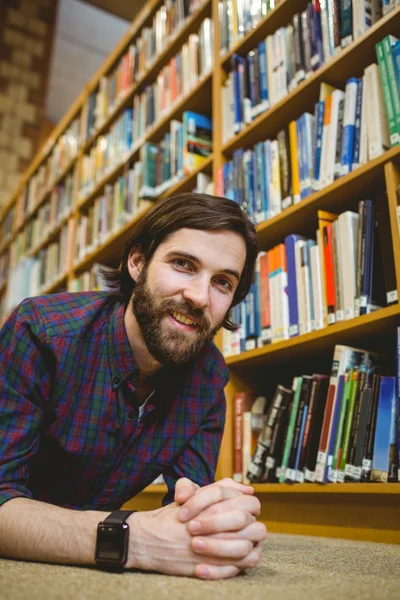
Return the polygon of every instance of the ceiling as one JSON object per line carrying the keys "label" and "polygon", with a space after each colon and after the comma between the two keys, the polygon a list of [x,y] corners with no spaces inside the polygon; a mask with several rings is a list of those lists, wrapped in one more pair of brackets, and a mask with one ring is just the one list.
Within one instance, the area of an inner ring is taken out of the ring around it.
{"label": "ceiling", "polygon": [[95,6],[123,19],[131,21],[135,18],[147,1],[148,0],[79,0],[81,1]]}
{"label": "ceiling", "polygon": [[[115,47],[129,28],[129,22],[109,13],[99,9],[89,2],[78,0],[59,0],[58,16],[53,53],[50,72],[46,111],[46,118],[55,125],[62,117]],[[123,0],[127,4],[135,4],[141,0]],[[117,0],[112,1],[117,4]]]}

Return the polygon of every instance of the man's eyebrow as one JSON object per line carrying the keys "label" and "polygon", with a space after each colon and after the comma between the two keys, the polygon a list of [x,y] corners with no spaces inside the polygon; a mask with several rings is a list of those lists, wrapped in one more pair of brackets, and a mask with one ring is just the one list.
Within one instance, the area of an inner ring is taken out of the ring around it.
{"label": "man's eyebrow", "polygon": [[[187,252],[176,249],[171,251],[167,253],[166,258],[169,259],[174,256],[178,256],[189,260],[198,265],[201,265],[201,260],[197,257]],[[240,279],[240,274],[237,270],[231,269],[221,269],[220,272],[229,275],[231,275],[236,278],[239,283]]]}

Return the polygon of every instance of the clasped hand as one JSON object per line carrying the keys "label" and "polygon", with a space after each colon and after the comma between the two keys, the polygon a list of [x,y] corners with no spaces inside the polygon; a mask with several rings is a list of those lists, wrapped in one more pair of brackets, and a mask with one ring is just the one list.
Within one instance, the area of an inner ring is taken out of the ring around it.
{"label": "clasped hand", "polygon": [[243,485],[227,478],[202,488],[188,479],[183,478],[177,481],[174,500],[181,505],[178,515],[179,520],[188,524],[188,531],[192,535],[191,546],[195,553],[202,557],[202,561],[195,567],[194,575],[201,578],[216,579],[234,576],[244,569],[257,566],[262,550],[261,544],[266,536],[266,526],[262,523],[256,522],[256,517],[260,512],[260,502],[254,495],[252,486]]}
{"label": "clasped hand", "polygon": [[260,502],[254,495],[253,488],[238,483],[228,478],[201,488],[186,478],[181,478],[176,482],[174,502],[160,509],[135,513],[128,518],[132,526],[127,568],[136,568],[176,575],[195,576],[204,579],[220,579],[232,577],[247,568],[257,566],[261,553],[261,544],[267,535],[264,524],[256,522],[256,517],[260,512]]}

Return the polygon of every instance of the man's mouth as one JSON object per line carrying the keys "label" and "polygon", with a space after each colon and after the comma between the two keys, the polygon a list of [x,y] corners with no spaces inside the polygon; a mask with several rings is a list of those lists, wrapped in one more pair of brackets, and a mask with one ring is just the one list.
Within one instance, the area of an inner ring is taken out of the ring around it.
{"label": "man's mouth", "polygon": [[172,311],[170,314],[175,321],[186,326],[196,328],[194,327],[198,327],[197,323],[187,316],[183,314],[176,311]]}

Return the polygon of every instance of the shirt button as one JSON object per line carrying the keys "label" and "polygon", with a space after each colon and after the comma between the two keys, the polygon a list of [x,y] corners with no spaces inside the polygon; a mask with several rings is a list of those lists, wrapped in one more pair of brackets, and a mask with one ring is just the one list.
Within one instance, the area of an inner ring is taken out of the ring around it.
{"label": "shirt button", "polygon": [[113,380],[114,384],[119,384],[120,382],[120,377],[116,375],[117,376],[114,376]]}

